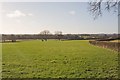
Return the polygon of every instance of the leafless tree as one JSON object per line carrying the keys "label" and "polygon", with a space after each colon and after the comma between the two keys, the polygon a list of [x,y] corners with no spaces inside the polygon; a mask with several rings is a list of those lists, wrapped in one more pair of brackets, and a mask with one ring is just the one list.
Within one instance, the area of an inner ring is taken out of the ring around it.
{"label": "leafless tree", "polygon": [[100,16],[102,16],[102,12],[103,10],[107,10],[109,13],[112,9],[114,12],[118,12],[118,15],[120,15],[119,7],[120,5],[120,1],[118,0],[105,0],[107,1],[101,0],[91,0],[93,1],[89,2],[89,11],[91,12],[94,17],[94,19],[95,19]]}
{"label": "leafless tree", "polygon": [[62,36],[62,31],[55,31],[55,34],[58,40],[62,40],[61,39],[63,35]]}
{"label": "leafless tree", "polygon": [[45,41],[43,40],[47,41],[47,37],[50,33],[50,31],[48,30],[43,30],[45,31],[41,31],[40,33],[43,37],[42,41]]}
{"label": "leafless tree", "polygon": [[16,42],[16,36],[12,34],[11,35],[10,37],[12,42]]}

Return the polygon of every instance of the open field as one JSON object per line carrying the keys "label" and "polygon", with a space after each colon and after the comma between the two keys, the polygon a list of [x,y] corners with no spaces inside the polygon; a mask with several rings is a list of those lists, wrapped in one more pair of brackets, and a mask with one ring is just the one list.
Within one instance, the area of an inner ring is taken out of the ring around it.
{"label": "open field", "polygon": [[71,78],[107,78],[105,77],[113,78],[117,78],[118,76],[117,69],[118,71],[118,53],[114,51],[107,49],[102,48],[91,45],[89,43],[86,39],[86,41],[82,40],[68,41],[63,41],[51,40],[44,42],[43,42],[39,40],[34,40],[32,41],[24,41],[12,43],[2,43],[2,52],[3,50],[2,56],[3,60],[2,58],[3,63],[2,64],[2,68],[3,78],[46,78],[50,77],[55,78],[66,78],[64,77]]}

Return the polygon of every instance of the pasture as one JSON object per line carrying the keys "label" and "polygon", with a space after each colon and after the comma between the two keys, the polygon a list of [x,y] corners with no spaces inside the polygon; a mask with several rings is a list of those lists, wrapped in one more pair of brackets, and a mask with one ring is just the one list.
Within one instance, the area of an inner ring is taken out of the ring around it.
{"label": "pasture", "polygon": [[50,78],[48,77],[55,78],[118,78],[118,53],[114,51],[107,49],[102,48],[91,45],[89,43],[87,40],[71,40],[65,41],[49,40],[45,42],[43,42],[40,40],[31,40],[29,41],[25,41],[10,43],[2,43],[2,77],[5,78]]}

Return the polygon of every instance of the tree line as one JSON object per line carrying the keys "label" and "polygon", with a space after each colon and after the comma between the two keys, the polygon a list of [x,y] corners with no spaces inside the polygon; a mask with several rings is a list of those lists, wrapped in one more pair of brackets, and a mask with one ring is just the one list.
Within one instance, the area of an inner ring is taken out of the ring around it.
{"label": "tree line", "polygon": [[60,41],[63,40],[84,40],[99,39],[120,39],[119,34],[63,34],[62,31],[55,31],[54,35],[53,33],[52,35],[49,30],[46,30],[42,31],[38,34],[2,34],[2,36],[0,38],[0,42],[4,42],[8,41],[15,42],[18,40],[22,40],[35,39],[35,40],[38,39],[42,41],[47,41],[49,39],[55,39]]}

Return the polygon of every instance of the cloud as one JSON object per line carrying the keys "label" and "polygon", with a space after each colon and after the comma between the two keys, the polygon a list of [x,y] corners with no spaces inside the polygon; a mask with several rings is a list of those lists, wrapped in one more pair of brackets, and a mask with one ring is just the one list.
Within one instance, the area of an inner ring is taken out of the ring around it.
{"label": "cloud", "polygon": [[0,9],[0,13],[5,13],[6,11],[2,9]]}
{"label": "cloud", "polygon": [[16,21],[17,23],[21,23],[21,20],[17,19]]}
{"label": "cloud", "polygon": [[16,10],[14,11],[5,15],[10,18],[15,18],[28,16],[32,16],[34,15],[30,13],[26,14],[19,10]]}
{"label": "cloud", "polygon": [[25,16],[27,15],[22,12],[18,10],[16,10],[11,13],[6,14],[6,16],[12,18]]}
{"label": "cloud", "polygon": [[28,16],[33,16],[33,14],[32,13],[28,13]]}
{"label": "cloud", "polygon": [[71,15],[75,15],[76,13],[76,11],[70,11],[69,14]]}

